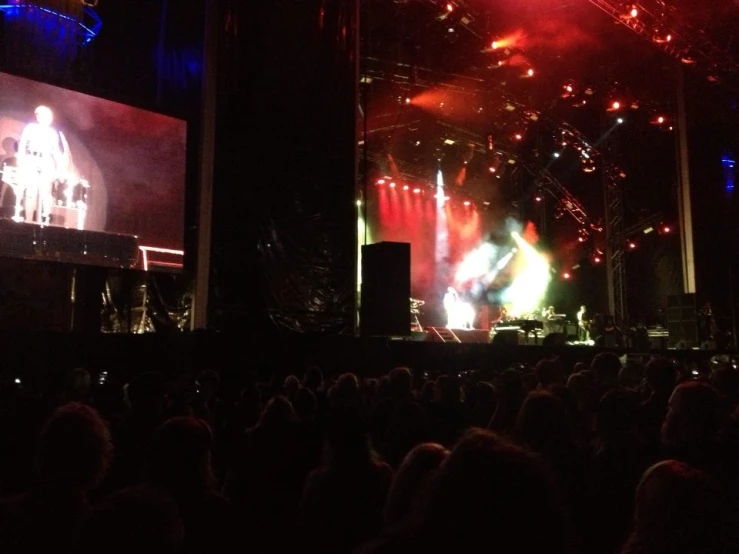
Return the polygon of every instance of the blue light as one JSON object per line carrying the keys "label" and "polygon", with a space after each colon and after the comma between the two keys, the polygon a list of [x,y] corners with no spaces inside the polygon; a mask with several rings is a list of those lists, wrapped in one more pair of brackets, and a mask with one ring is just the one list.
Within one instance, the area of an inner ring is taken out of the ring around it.
{"label": "blue light", "polygon": [[[29,12],[36,10],[77,25],[81,44],[85,45],[90,43],[99,33],[102,26],[102,21],[93,8],[87,5],[83,6],[83,19],[79,20],[66,14],[28,3],[24,4],[4,4],[0,5],[0,11],[4,12],[6,18],[18,17]],[[51,34],[58,30],[50,26],[46,30]]]}
{"label": "blue light", "polygon": [[736,163],[732,156],[726,154],[722,157],[721,161],[724,168],[725,184],[725,190],[729,195],[733,195],[734,187],[734,181],[735,179],[734,170]]}

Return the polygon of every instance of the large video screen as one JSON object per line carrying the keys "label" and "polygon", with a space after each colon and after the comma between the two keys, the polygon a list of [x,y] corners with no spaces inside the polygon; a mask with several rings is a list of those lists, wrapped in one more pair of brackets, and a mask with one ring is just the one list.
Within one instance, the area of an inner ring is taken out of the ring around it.
{"label": "large video screen", "polygon": [[132,267],[142,269],[181,268],[183,255],[187,124],[182,120],[0,72],[0,256],[13,256],[117,267]]}

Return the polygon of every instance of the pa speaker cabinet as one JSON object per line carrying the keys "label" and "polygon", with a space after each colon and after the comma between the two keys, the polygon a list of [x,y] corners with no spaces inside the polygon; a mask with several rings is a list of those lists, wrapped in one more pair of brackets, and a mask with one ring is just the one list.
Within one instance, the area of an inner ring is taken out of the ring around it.
{"label": "pa speaker cabinet", "polygon": [[362,246],[362,264],[361,271],[362,279],[360,301],[360,332],[362,336],[407,336],[411,334],[410,321],[410,269],[411,251],[409,243],[389,242],[381,242],[375,244]]}

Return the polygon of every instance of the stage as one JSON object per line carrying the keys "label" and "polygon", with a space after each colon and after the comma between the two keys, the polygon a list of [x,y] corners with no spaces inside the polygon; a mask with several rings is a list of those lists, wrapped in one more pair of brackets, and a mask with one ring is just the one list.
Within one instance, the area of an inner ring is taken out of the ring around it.
{"label": "stage", "polygon": [[527,331],[519,326],[506,326],[490,329],[450,329],[446,327],[439,327],[427,326],[420,330],[415,330],[407,337],[395,337],[401,340],[409,340],[419,342],[445,343],[450,344],[489,344],[515,346],[523,345],[532,346],[590,345],[589,341],[583,342],[577,341],[575,336],[568,336],[563,333],[555,332],[544,333],[540,328],[533,328]]}

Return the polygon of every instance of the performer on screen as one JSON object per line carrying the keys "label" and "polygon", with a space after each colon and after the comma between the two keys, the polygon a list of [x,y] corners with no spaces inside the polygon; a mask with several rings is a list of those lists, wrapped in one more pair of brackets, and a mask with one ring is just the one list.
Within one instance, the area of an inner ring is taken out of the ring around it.
{"label": "performer on screen", "polygon": [[23,130],[19,143],[18,159],[19,175],[25,188],[25,201],[24,208],[26,221],[48,224],[53,202],[52,189],[55,179],[65,179],[69,163],[68,145],[63,134],[52,127],[53,113],[51,109],[42,105],[35,109],[36,122],[28,124]]}

